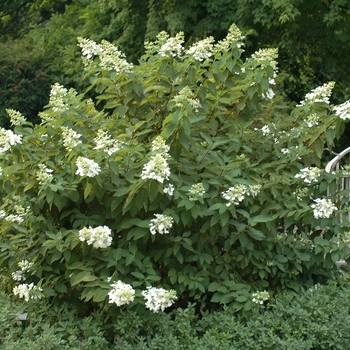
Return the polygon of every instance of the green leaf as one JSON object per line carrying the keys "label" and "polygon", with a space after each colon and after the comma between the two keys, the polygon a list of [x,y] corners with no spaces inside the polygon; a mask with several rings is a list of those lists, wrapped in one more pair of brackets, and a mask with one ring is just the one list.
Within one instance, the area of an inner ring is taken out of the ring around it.
{"label": "green leaf", "polygon": [[66,285],[62,283],[59,283],[55,284],[55,290],[56,290],[60,293],[65,294],[63,293],[67,293],[68,290],[67,289]]}
{"label": "green leaf", "polygon": [[75,278],[71,278],[71,285],[74,286],[82,282],[88,282],[96,280],[97,278],[96,276],[92,275],[90,271],[82,271],[80,272],[73,277]]}
{"label": "green leaf", "polygon": [[267,215],[263,214],[262,215],[258,215],[250,218],[248,221],[248,222],[251,226],[255,226],[258,223],[262,223],[266,222],[271,221],[273,217],[271,215]]}
{"label": "green leaf", "polygon": [[252,238],[259,241],[263,240],[265,237],[264,233],[258,230],[253,228],[254,227],[248,227],[247,230],[248,235]]}

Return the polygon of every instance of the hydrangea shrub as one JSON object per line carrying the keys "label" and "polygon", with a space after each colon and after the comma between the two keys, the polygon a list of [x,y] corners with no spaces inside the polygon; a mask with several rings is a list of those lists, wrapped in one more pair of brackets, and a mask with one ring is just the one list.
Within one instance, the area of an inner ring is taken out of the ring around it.
{"label": "hydrangea shrub", "polygon": [[[0,260],[2,273],[9,290],[28,298],[34,289],[44,295],[96,303],[102,307],[143,306],[155,312],[162,311],[176,302],[179,306],[195,301],[199,303],[229,303],[236,308],[248,310],[274,291],[285,288],[299,289],[303,284],[314,285],[320,277],[332,271],[337,260],[345,258],[348,223],[343,214],[347,197],[337,192],[337,175],[327,175],[320,169],[325,147],[331,148],[344,129],[344,120],[350,117],[349,101],[337,107],[329,104],[333,82],[315,89],[298,106],[290,107],[280,96],[278,88],[277,50],[263,49],[242,60],[244,36],[233,24],[226,38],[216,43],[210,38],[200,41],[189,48],[184,48],[182,32],[171,38],[162,31],[155,42],[145,42],[146,52],[137,66],[130,64],[116,47],[105,41],[100,44],[79,37],[86,75],[97,94],[96,102],[58,84],[52,86],[49,104],[41,114],[41,124],[33,126],[12,110],[14,132],[2,130],[0,134],[1,170]],[[29,261],[32,274],[26,274],[27,292],[19,292],[19,282],[20,261]]]}

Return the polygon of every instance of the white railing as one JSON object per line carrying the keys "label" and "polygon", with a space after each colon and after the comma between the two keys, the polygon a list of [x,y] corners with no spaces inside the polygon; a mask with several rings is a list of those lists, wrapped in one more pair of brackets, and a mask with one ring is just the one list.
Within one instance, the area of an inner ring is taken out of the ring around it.
{"label": "white railing", "polygon": [[[348,167],[348,169],[344,170],[341,178],[337,179],[337,187],[336,191],[339,192],[345,190],[350,190],[350,151],[350,147],[348,147],[331,160],[326,166],[325,169],[326,172],[331,174],[343,169],[345,169],[341,167]],[[347,195],[349,204],[350,202],[350,191]],[[350,212],[348,212],[347,219],[350,220]],[[330,195],[329,190],[327,190],[327,195]],[[342,196],[338,199],[343,199],[345,196]]]}

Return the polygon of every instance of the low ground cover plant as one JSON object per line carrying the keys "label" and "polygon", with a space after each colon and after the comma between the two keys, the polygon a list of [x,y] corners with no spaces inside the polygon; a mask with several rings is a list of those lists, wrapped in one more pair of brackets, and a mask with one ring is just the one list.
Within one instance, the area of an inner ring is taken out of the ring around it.
{"label": "low ground cover plant", "polygon": [[[261,304],[257,302],[247,318],[239,315],[231,308],[227,307],[214,311],[198,313],[194,304],[190,304],[185,308],[179,308],[167,313],[139,313],[126,308],[118,314],[111,314],[108,318],[104,312],[95,312],[88,316],[82,316],[73,305],[54,303],[43,300],[26,303],[20,300],[12,301],[6,293],[0,293],[1,316],[0,329],[2,335],[0,345],[3,350],[26,349],[95,349],[99,348],[116,350],[125,349],[168,349],[207,350],[211,349],[230,350],[239,349],[266,350],[299,350],[344,349],[349,347],[350,341],[348,326],[350,314],[349,299],[350,288],[348,274],[338,279],[330,281],[325,285],[316,285],[300,293],[286,292],[280,294]],[[17,314],[25,310],[28,314],[27,321],[15,321]]]}
{"label": "low ground cover plant", "polygon": [[296,106],[291,106],[279,95],[277,53],[275,49],[261,49],[243,61],[244,37],[236,26],[232,25],[226,38],[216,43],[209,37],[185,49],[183,33],[170,37],[162,31],[156,41],[145,43],[146,52],[137,66],[128,62],[118,48],[106,41],[98,43],[86,38],[78,38],[77,43],[82,53],[86,77],[98,94],[96,102],[57,83],[52,86],[49,104],[40,114],[41,124],[33,126],[20,112],[8,108],[13,130],[0,129],[1,174],[0,179],[0,266],[4,291],[27,301],[48,298],[74,303],[80,311],[103,310],[107,313],[128,308],[140,313],[155,313],[196,303],[200,310],[217,308],[219,304],[228,304],[237,311],[248,312],[282,290],[302,290],[337,274],[336,261],[347,258],[348,222],[345,215],[347,200],[337,187],[337,174],[326,174],[321,170],[324,148],[332,149],[335,139],[341,135],[350,112],[350,101],[335,106],[330,103],[333,81],[315,88]]}

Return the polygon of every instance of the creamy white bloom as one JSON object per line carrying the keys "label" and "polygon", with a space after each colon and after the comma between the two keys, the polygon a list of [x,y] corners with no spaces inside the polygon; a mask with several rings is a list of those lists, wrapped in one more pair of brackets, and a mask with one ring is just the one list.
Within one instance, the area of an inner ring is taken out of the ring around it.
{"label": "creamy white bloom", "polygon": [[6,109],[6,111],[10,117],[10,121],[11,125],[17,126],[19,125],[23,125],[26,121],[25,117],[19,112],[15,110],[11,109]]}
{"label": "creamy white bloom", "polygon": [[154,179],[159,182],[163,184],[164,180],[168,180],[170,175],[170,169],[168,165],[167,160],[164,156],[160,154],[156,154],[156,155],[152,157],[148,163],[144,165],[141,175],[142,180],[143,179]]}
{"label": "creamy white bloom", "polygon": [[295,192],[292,193],[296,196],[296,197],[298,201],[304,200],[302,199],[308,195],[308,188],[306,187],[303,188],[297,188]]}
{"label": "creamy white bloom", "polygon": [[316,219],[323,218],[329,218],[337,208],[332,202],[330,199],[322,199],[318,198],[316,199],[315,200],[315,204],[311,204],[311,208],[315,209],[313,211],[314,216]]}
{"label": "creamy white bloom", "polygon": [[260,193],[261,189],[262,186],[258,184],[259,185],[250,185],[246,186],[246,194],[250,196],[255,197]]}
{"label": "creamy white bloom", "polygon": [[0,211],[0,218],[3,218],[5,221],[14,223],[21,224],[24,220],[26,215],[29,213],[30,207],[24,208],[20,205],[14,205],[13,207],[16,214],[9,214],[7,213],[3,210]]}
{"label": "creamy white bloom", "polygon": [[169,186],[164,187],[163,191],[164,193],[170,195],[168,196],[172,196],[174,192],[174,185],[172,184],[167,185]]}
{"label": "creamy white bloom", "polygon": [[214,38],[211,36],[203,40],[199,41],[190,47],[186,52],[186,54],[191,55],[197,60],[202,61],[207,59],[211,57],[212,55]]}
{"label": "creamy white bloom", "polygon": [[[57,83],[55,83],[51,88],[50,96],[49,105],[51,105],[54,112],[62,113],[68,110],[69,109],[69,105],[66,100],[68,93],[74,95],[76,95],[76,91],[74,89],[70,89],[69,92],[66,88],[61,85]],[[45,113],[43,114],[39,114],[44,118],[41,118],[47,121],[51,120],[53,118],[45,118],[46,114]]]}
{"label": "creamy white bloom", "polygon": [[333,110],[334,110],[336,115],[340,117],[338,118],[345,120],[350,119],[350,100],[349,100],[345,102],[344,103],[334,107]]}
{"label": "creamy white bloom", "polygon": [[152,141],[152,145],[151,148],[152,152],[160,154],[165,157],[169,157],[168,153],[170,149],[170,148],[160,136],[158,136]]}
{"label": "creamy white bloom", "polygon": [[106,226],[99,226],[95,228],[90,227],[88,228],[84,227],[83,229],[79,230],[79,240],[82,241],[86,241],[88,245],[93,245],[94,248],[106,248],[110,246],[112,242],[112,233],[110,229]]}
{"label": "creamy white bloom", "polygon": [[127,62],[124,55],[116,46],[105,40],[101,40],[101,45],[89,39],[78,37],[78,45],[82,50],[82,55],[85,56],[88,61],[92,59],[96,56],[98,56],[100,60],[99,64],[102,69],[115,71],[118,73],[126,72],[125,73],[131,72],[133,68],[133,64]]}
{"label": "creamy white bloom", "polygon": [[329,104],[329,98],[331,94],[335,84],[334,82],[330,82],[322,85],[314,89],[309,93],[306,95],[304,100],[300,102],[299,106],[305,105],[307,103],[323,102]]}
{"label": "creamy white bloom", "polygon": [[319,177],[322,173],[322,170],[317,167],[308,167],[301,169],[299,173],[295,175],[295,178],[299,178],[303,179],[305,183],[310,184],[317,182]]}
{"label": "creamy white bloom", "polygon": [[165,215],[161,214],[154,214],[155,218],[150,220],[150,231],[153,235],[157,233],[161,234],[168,233],[172,226],[174,221],[172,217],[170,216]]}
{"label": "creamy white bloom", "polygon": [[111,285],[112,289],[108,292],[109,298],[109,303],[114,303],[118,306],[121,306],[127,304],[134,301],[135,290],[133,289],[131,285],[122,282],[122,281],[118,280],[116,283],[112,283]]}
{"label": "creamy white bloom", "polygon": [[63,142],[64,147],[70,152],[79,144],[81,143],[81,140],[78,139],[80,139],[82,135],[80,134],[79,134],[72,129],[64,126],[62,126],[61,129],[62,130]]}
{"label": "creamy white bloom", "polygon": [[168,38],[166,42],[162,44],[159,50],[159,54],[164,57],[172,57],[176,58],[176,57],[180,58],[183,50],[182,44],[184,43],[184,34],[183,32],[179,32],[175,37]]}
{"label": "creamy white bloom", "polygon": [[93,177],[99,174],[101,170],[99,165],[93,160],[88,158],[82,157],[78,157],[77,161],[76,162],[77,169],[76,174],[82,176]]}
{"label": "creamy white bloom", "polygon": [[102,150],[105,152],[109,155],[111,155],[120,149],[120,145],[118,141],[112,138],[108,133],[108,132],[101,129],[99,129],[97,135],[94,139],[95,144],[96,142],[96,146],[93,148],[97,150]]}
{"label": "creamy white bloom", "polygon": [[20,284],[17,286],[13,288],[13,293],[19,297],[24,299],[28,302],[31,298],[33,300],[42,298],[43,296],[42,292],[42,288],[35,286],[34,283],[30,283],[32,284]]}
{"label": "creamy white bloom", "polygon": [[205,195],[205,190],[203,184],[201,183],[197,183],[192,185],[188,192],[189,198],[190,201],[194,201],[198,200],[203,197],[204,193]]}
{"label": "creamy white bloom", "polygon": [[100,62],[100,66],[102,69],[114,71],[118,73],[130,73],[133,69],[133,64],[128,62],[125,58],[125,56],[122,52],[118,50],[118,48],[106,40],[102,40],[101,45],[103,51],[99,54]]}
{"label": "creamy white bloom", "polygon": [[262,68],[266,68],[269,64],[272,67],[275,72],[277,72],[277,63],[276,59],[278,58],[278,49],[272,48],[266,48],[264,49],[260,49],[254,53],[252,54],[251,59],[255,60],[256,61],[260,64]]}
{"label": "creamy white bloom", "polygon": [[306,120],[307,125],[309,128],[315,126],[319,125],[320,120],[319,116],[315,113],[314,113],[310,115],[309,115]]}
{"label": "creamy white bloom", "polygon": [[243,47],[243,41],[245,37],[240,30],[235,24],[232,24],[229,29],[228,34],[225,39],[222,40],[217,43],[214,47],[214,52],[227,52],[231,46],[235,46],[239,48]]}
{"label": "creamy white bloom", "polygon": [[23,271],[19,270],[18,270],[14,272],[13,271],[11,275],[12,275],[13,280],[18,281],[24,280],[23,281],[26,279],[26,278]]}
{"label": "creamy white bloom", "polygon": [[269,292],[265,291],[261,291],[263,292],[257,292],[252,294],[252,301],[255,303],[259,304],[263,304],[263,302],[269,299]]}
{"label": "creamy white bloom", "polygon": [[185,103],[187,103],[192,107],[195,112],[199,112],[198,111],[201,106],[201,105],[198,99],[194,98],[195,96],[193,92],[190,87],[186,86],[173,98],[176,107],[183,108]]}
{"label": "creamy white bloom", "polygon": [[101,46],[92,40],[80,37],[77,38],[78,42],[78,46],[81,47],[82,51],[82,55],[87,57],[89,59],[101,53],[103,50]]}
{"label": "creamy white bloom", "polygon": [[36,177],[39,183],[39,184],[43,185],[47,183],[52,181],[53,176],[51,173],[54,171],[46,167],[47,166],[43,164],[39,164],[38,166],[39,170],[36,173]]}
{"label": "creamy white bloom", "polygon": [[238,184],[231,187],[226,191],[222,193],[223,197],[229,202],[225,205],[228,206],[232,205],[237,205],[242,201],[243,201],[247,192],[247,187],[242,184]]}
{"label": "creamy white bloom", "polygon": [[269,127],[268,125],[264,125],[261,129],[262,132],[264,136],[268,135],[271,132]]}
{"label": "creamy white bloom", "polygon": [[173,304],[176,299],[177,301],[176,291],[174,290],[170,290],[168,291],[162,288],[148,287],[147,286],[147,290],[143,291],[142,294],[146,301],[146,302],[145,306],[149,309],[155,313],[159,312],[160,310],[164,312],[165,308],[169,307]]}
{"label": "creamy white bloom", "polygon": [[33,266],[33,262],[29,262],[28,260],[21,260],[18,264],[19,268],[20,266],[21,271],[26,272],[28,272],[31,268]]}
{"label": "creamy white bloom", "polygon": [[17,144],[21,144],[22,142],[22,135],[16,135],[13,131],[4,129],[5,128],[0,128],[0,154],[4,153],[9,150],[11,149],[11,147]]}

